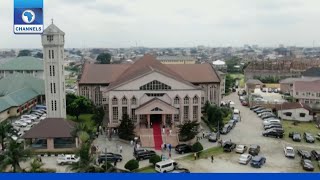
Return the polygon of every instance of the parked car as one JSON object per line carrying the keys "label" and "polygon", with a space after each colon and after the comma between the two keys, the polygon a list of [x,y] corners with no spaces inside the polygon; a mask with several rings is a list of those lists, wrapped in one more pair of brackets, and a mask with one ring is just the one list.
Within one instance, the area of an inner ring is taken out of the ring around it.
{"label": "parked car", "polygon": [[210,133],[212,134],[208,137],[208,141],[211,142],[216,142],[218,139],[218,134],[216,133]]}
{"label": "parked car", "polygon": [[319,161],[320,159],[320,151],[318,150],[312,150],[311,153],[312,157],[316,160]]}
{"label": "parked car", "polygon": [[264,126],[265,131],[266,130],[274,128],[282,128],[282,125],[280,124],[272,124]]}
{"label": "parked car", "polygon": [[277,119],[277,116],[276,115],[272,113],[267,113],[269,114],[266,114],[262,116],[261,117],[262,120],[269,119],[267,118],[272,118]]}
{"label": "parked car", "polygon": [[239,161],[237,161],[241,164],[243,164],[247,165],[250,161],[252,159],[252,155],[248,154],[242,154],[241,156],[240,154]]}
{"label": "parked car", "polygon": [[30,119],[20,119],[20,121],[22,121],[28,124],[28,125],[32,124],[32,120]]}
{"label": "parked car", "polygon": [[235,114],[232,116],[232,120],[236,120],[234,121],[239,122],[241,121],[241,116],[237,114]]}
{"label": "parked car", "polygon": [[285,156],[291,158],[295,158],[295,152],[293,148],[293,147],[288,146],[284,148],[284,152]]}
{"label": "parked car", "polygon": [[226,152],[232,152],[232,150],[236,148],[236,144],[229,141],[225,143],[223,147],[223,150]]}
{"label": "parked car", "polygon": [[228,124],[226,124],[223,128],[220,133],[222,134],[226,134],[230,132],[231,130],[231,126]]}
{"label": "parked car", "polygon": [[175,151],[180,154],[182,154],[192,152],[192,146],[185,144],[179,144],[175,147]]}
{"label": "parked car", "polygon": [[257,115],[262,118],[263,117],[269,115],[275,115],[271,112],[263,112]]}
{"label": "parked car", "polygon": [[18,120],[17,122],[16,120],[13,124],[13,126],[24,127],[26,127],[28,124],[25,122]]}
{"label": "parked car", "polygon": [[293,135],[292,140],[296,142],[301,142],[301,137],[300,133],[296,133],[294,134]]}
{"label": "parked car", "polygon": [[156,155],[155,151],[143,149],[141,150],[139,150],[135,151],[134,156],[137,160],[151,159],[149,158],[151,157],[153,157],[151,156]]}
{"label": "parked car", "polygon": [[272,110],[270,109],[263,109],[255,112],[258,114],[260,114],[266,112],[272,112]]}
{"label": "parked car", "polygon": [[23,115],[22,114],[21,119],[29,119],[33,120],[38,119],[34,116],[30,115]]}
{"label": "parked car", "polygon": [[261,108],[261,106],[253,106],[249,108],[251,109],[249,110],[254,110],[258,108]]}
{"label": "parked car", "polygon": [[56,163],[60,165],[71,164],[78,163],[80,161],[80,157],[76,157],[75,155],[65,155],[61,157],[58,157],[56,161],[58,162]]}
{"label": "parked car", "polygon": [[260,150],[260,146],[258,145],[252,144],[254,145],[250,145],[249,151],[248,151],[250,155],[255,156],[257,156],[259,154]]}
{"label": "parked car", "polygon": [[293,134],[297,134],[299,132],[289,132],[289,138],[293,138]]}
{"label": "parked car", "polygon": [[311,160],[311,153],[305,150],[302,150],[298,149],[297,152],[298,155],[302,157],[300,158],[307,159]]}
{"label": "parked car", "polygon": [[236,153],[244,154],[242,153],[245,153],[247,151],[248,147],[244,145],[237,145],[236,150],[235,149]]}
{"label": "parked car", "polygon": [[266,163],[266,158],[262,156],[254,156],[251,161],[251,166],[257,168],[261,168],[262,165]]}
{"label": "parked car", "polygon": [[264,109],[266,109],[264,107],[260,107],[258,108],[257,108],[253,110],[255,113]]}
{"label": "parked car", "polygon": [[97,160],[99,164],[103,163],[107,162],[106,161],[111,163],[115,162],[119,162],[122,161],[122,155],[118,154],[110,153],[104,153],[99,155],[98,154],[98,158]]}
{"label": "parked car", "polygon": [[301,162],[301,164],[304,170],[309,171],[314,171],[314,167],[311,161],[312,160],[307,159],[303,159],[302,157]]}
{"label": "parked car", "polygon": [[157,162],[155,166],[155,169],[157,172],[164,173],[172,171],[176,168],[178,164],[174,160],[170,159],[169,160]]}
{"label": "parked car", "polygon": [[274,129],[269,129],[265,131],[261,134],[266,137],[271,137],[269,136],[279,138],[283,138],[283,132],[278,131]]}
{"label": "parked car", "polygon": [[269,125],[274,123],[278,123],[282,122],[278,119],[272,119],[270,120],[265,120],[263,121],[263,125]]}
{"label": "parked car", "polygon": [[306,142],[310,143],[314,143],[315,141],[315,140],[311,133],[309,133],[305,132],[304,134],[304,138]]}
{"label": "parked car", "polygon": [[237,122],[238,121],[233,120],[229,120],[228,124],[232,127],[230,128],[234,128]]}

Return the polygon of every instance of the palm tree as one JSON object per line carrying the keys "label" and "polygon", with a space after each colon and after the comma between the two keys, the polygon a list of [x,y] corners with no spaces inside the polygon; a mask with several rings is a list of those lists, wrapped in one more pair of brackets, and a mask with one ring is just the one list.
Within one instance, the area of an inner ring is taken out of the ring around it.
{"label": "palm tree", "polygon": [[92,169],[94,163],[94,159],[90,154],[90,143],[86,142],[83,142],[79,150],[76,153],[77,156],[81,158],[80,159],[78,163],[73,164],[69,166],[70,170],[78,172],[91,172],[93,168]]}
{"label": "palm tree", "polygon": [[30,164],[31,168],[29,172],[40,172],[42,169],[41,168],[44,164],[38,160],[36,159],[34,159]]}
{"label": "palm tree", "polygon": [[31,150],[29,149],[24,149],[23,144],[20,144],[13,140],[10,140],[7,149],[4,153],[4,159],[0,164],[0,169],[4,169],[8,166],[10,165],[13,169],[13,172],[21,171],[21,168],[19,163],[22,161],[26,161],[31,155]]}
{"label": "palm tree", "polygon": [[6,149],[5,148],[5,138],[8,137],[8,133],[9,134],[13,135],[14,134],[14,130],[12,125],[10,123],[6,122],[1,122],[0,125],[0,138],[2,150]]}

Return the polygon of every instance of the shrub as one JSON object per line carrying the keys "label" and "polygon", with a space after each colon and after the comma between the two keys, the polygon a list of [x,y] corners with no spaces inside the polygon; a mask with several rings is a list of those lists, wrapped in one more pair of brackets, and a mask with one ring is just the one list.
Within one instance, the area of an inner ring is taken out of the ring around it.
{"label": "shrub", "polygon": [[155,166],[156,163],[161,161],[161,157],[159,155],[155,155],[153,156],[149,159],[149,163],[151,163]]}
{"label": "shrub", "polygon": [[130,160],[126,163],[124,167],[126,167],[124,168],[130,171],[132,171],[139,168],[139,162],[137,160],[133,159],[131,160]]}
{"label": "shrub", "polygon": [[193,152],[199,152],[203,150],[203,147],[201,143],[199,142],[197,142],[193,144],[192,149]]}

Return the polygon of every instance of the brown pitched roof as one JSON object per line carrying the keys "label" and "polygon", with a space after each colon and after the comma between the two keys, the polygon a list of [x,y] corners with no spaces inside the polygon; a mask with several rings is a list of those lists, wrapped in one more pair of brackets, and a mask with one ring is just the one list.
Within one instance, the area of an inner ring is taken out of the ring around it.
{"label": "brown pitched roof", "polygon": [[284,102],[284,103],[277,105],[276,108],[278,110],[285,110],[294,109],[303,108],[308,110],[311,111],[311,108],[307,105],[303,103],[295,102]]}
{"label": "brown pitched roof", "polygon": [[43,120],[40,123],[33,127],[21,137],[25,139],[30,138],[63,138],[72,137],[71,133],[73,130],[75,123],[70,121],[68,121],[62,118],[47,118]]}
{"label": "brown pitched roof", "polygon": [[294,87],[295,91],[312,92],[320,92],[320,80],[316,80],[312,81],[295,81],[294,83]]}
{"label": "brown pitched roof", "polygon": [[79,82],[81,84],[108,84],[116,80],[130,65],[131,64],[85,64],[83,70],[83,72],[81,78]]}
{"label": "brown pitched roof", "polygon": [[[133,65],[129,64],[85,64],[84,66],[83,73],[79,82],[79,84],[108,84],[115,81],[119,84],[118,79],[121,79],[121,81],[125,81],[132,78],[133,75],[138,76],[144,74],[148,72],[156,69],[161,72],[177,78],[181,80],[182,79],[191,83],[220,82],[220,79],[216,71],[212,68],[210,64],[167,64],[169,65],[162,64],[149,55],[145,55],[147,56],[135,62]],[[132,69],[131,66],[135,66]],[[129,72],[125,71],[128,70]]]}
{"label": "brown pitched roof", "polygon": [[110,90],[128,81],[139,77],[148,73],[150,73],[156,71],[160,73],[164,74],[173,78],[180,81],[187,81],[180,76],[180,75],[173,71],[165,65],[163,64],[150,54],[146,54],[140,59],[135,62],[135,63],[125,70],[125,72],[120,75],[116,80],[109,85],[108,90]]}
{"label": "brown pitched roof", "polygon": [[202,64],[168,64],[167,67],[179,74],[182,77],[186,80],[192,83],[203,83],[220,82],[220,80],[219,76],[212,66],[210,64],[206,63]]}

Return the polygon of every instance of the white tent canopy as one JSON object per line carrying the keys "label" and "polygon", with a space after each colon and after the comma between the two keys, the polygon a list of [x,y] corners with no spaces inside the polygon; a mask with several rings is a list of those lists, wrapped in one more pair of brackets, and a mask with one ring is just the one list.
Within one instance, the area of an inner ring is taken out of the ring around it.
{"label": "white tent canopy", "polygon": [[221,60],[215,60],[217,61],[213,61],[212,64],[215,65],[225,65],[225,62]]}

